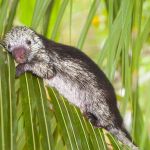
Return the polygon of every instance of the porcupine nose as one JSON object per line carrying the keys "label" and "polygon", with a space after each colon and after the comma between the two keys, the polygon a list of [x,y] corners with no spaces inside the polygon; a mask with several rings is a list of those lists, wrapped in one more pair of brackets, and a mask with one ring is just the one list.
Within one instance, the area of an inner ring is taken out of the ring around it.
{"label": "porcupine nose", "polygon": [[14,57],[16,62],[19,63],[25,63],[26,59],[25,56],[25,52],[27,50],[23,47],[16,47],[18,48],[14,48],[12,52],[13,57]]}

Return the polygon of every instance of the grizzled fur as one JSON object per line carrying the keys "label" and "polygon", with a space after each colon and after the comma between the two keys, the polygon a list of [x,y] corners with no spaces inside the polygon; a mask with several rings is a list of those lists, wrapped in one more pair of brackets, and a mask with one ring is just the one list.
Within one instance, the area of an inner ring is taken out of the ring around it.
{"label": "grizzled fur", "polygon": [[133,149],[138,149],[131,141],[130,136],[123,126],[123,121],[120,115],[119,111],[117,107],[116,98],[114,90],[111,84],[105,75],[93,61],[83,53],[79,50],[73,47],[57,43],[53,41],[49,40],[30,29],[25,27],[14,27],[10,32],[6,34],[4,41],[5,45],[9,52],[13,53],[14,50],[19,47],[25,49],[25,61],[19,64],[16,68],[16,76],[20,76],[24,72],[28,71],[44,79],[44,82],[50,86],[55,87],[62,95],[68,99],[68,101],[80,108],[85,117],[89,119],[94,126],[104,128],[116,136],[120,141],[128,146]]}

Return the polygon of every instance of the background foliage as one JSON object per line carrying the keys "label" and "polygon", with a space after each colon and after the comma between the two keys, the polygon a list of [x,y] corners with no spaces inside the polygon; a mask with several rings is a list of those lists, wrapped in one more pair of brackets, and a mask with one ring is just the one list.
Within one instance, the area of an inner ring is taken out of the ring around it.
{"label": "background foliage", "polygon": [[[100,66],[104,71],[113,84],[116,91],[118,102],[118,106],[125,121],[125,125],[132,135],[133,139],[140,147],[140,149],[147,150],[150,148],[150,141],[149,133],[150,121],[149,117],[150,111],[150,96],[149,92],[150,84],[150,64],[149,60],[150,50],[149,43],[150,21],[150,16],[149,12],[150,6],[150,0],[81,0],[19,0],[0,0],[0,38],[2,39],[4,34],[13,26],[20,25],[25,25],[31,27],[38,32],[43,34],[53,40],[80,48]],[[32,150],[48,150],[53,149],[60,150],[100,150],[114,149],[116,150],[127,149],[127,147],[121,145],[112,135],[101,129],[96,129],[84,119],[82,115],[78,109],[70,104],[60,95],[53,89],[49,88],[45,88],[41,79],[34,77],[30,74],[26,74],[15,80],[15,64],[11,57],[1,47],[0,52],[0,150],[23,150],[27,149]]]}

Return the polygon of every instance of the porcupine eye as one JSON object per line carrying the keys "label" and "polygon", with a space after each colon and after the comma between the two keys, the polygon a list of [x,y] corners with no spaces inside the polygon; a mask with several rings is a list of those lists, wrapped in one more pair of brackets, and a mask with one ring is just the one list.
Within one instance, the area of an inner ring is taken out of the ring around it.
{"label": "porcupine eye", "polygon": [[9,43],[7,47],[8,47],[9,50],[11,47],[11,45]]}
{"label": "porcupine eye", "polygon": [[31,41],[30,40],[26,40],[27,45],[31,46],[29,45],[31,45]]}

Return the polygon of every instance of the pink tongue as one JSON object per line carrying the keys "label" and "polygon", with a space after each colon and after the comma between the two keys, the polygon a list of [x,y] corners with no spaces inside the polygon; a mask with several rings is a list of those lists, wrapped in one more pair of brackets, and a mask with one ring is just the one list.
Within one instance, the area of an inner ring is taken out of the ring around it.
{"label": "pink tongue", "polygon": [[16,62],[19,63],[24,63],[26,61],[24,59],[20,58],[15,58]]}

